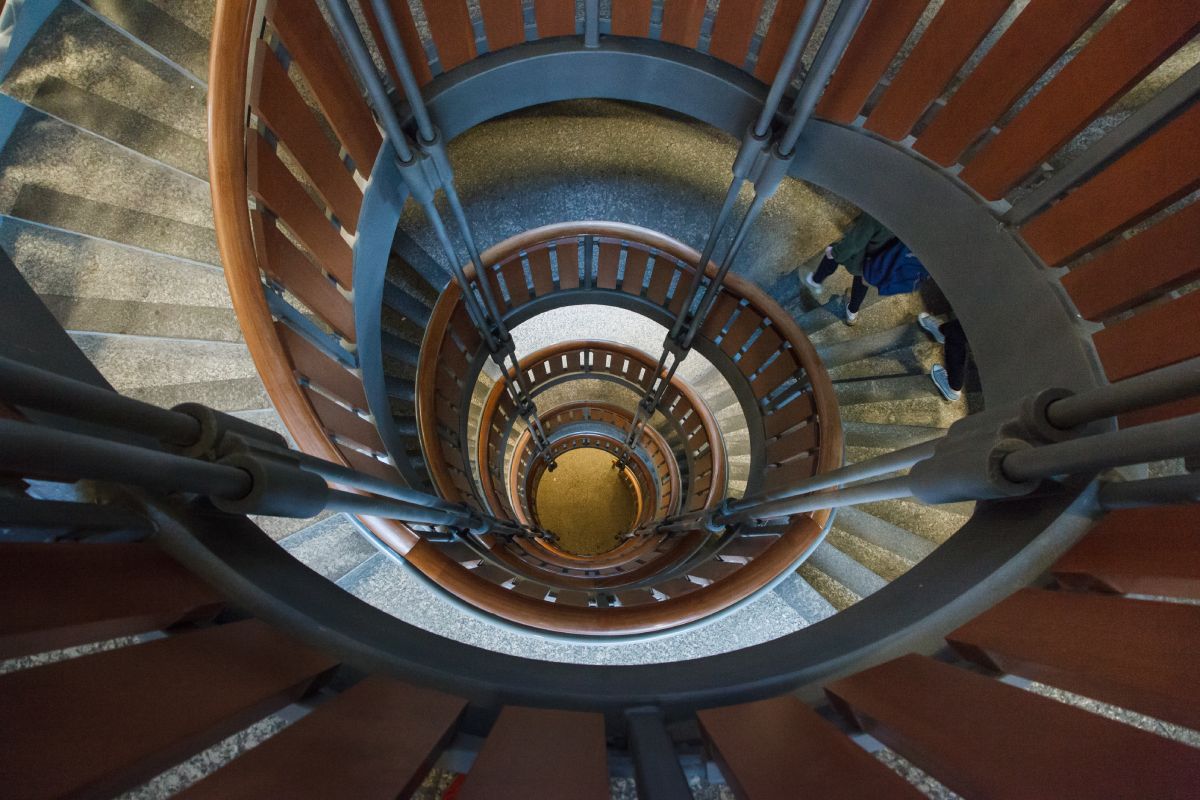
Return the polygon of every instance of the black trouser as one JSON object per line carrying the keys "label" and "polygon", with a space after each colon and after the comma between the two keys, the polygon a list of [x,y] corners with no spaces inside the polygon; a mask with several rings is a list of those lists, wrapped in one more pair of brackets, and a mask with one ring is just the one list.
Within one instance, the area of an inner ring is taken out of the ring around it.
{"label": "black trouser", "polygon": [[940,326],[940,331],[945,338],[944,351],[945,366],[950,387],[956,391],[961,391],[964,383],[968,357],[968,344],[961,323],[955,319]]}
{"label": "black trouser", "polygon": [[[869,288],[861,276],[854,276],[848,308],[851,313],[857,313],[866,297]],[[813,279],[818,284],[822,283],[836,271],[839,265],[834,259],[825,256],[818,267],[814,272]]]}

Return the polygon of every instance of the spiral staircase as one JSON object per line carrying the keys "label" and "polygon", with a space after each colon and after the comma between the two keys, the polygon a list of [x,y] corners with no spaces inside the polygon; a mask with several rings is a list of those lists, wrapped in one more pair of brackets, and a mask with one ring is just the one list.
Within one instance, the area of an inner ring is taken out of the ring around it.
{"label": "spiral staircase", "polygon": [[[9,612],[0,623],[0,777],[6,796],[415,796],[419,797],[1190,796],[1200,784],[1200,698],[1189,668],[1200,634],[1197,486],[1200,338],[1197,332],[1200,8],[1185,0],[776,1],[388,1],[10,0],[0,18],[0,237],[5,313],[0,324],[0,583]],[[814,298],[801,279],[860,209],[883,221],[919,254],[937,282],[915,295],[868,299],[854,327],[845,325],[840,283]],[[962,401],[944,402],[926,374],[942,353],[914,321],[921,311],[961,319],[975,360]]]}

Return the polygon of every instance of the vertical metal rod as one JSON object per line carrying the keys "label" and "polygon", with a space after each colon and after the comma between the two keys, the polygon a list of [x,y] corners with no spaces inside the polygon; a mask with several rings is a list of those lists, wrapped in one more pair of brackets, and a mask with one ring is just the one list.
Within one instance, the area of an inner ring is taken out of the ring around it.
{"label": "vertical metal rod", "polygon": [[1099,505],[1106,510],[1111,510],[1159,505],[1200,503],[1200,473],[1189,474],[1124,482],[1106,482],[1101,485],[1098,494]]}
{"label": "vertical metal rod", "polygon": [[386,47],[390,53],[401,83],[401,87],[416,120],[421,139],[426,142],[432,142],[437,138],[420,90],[411,68],[390,7],[387,0],[371,0],[371,4],[383,35]]}
{"label": "vertical metal rod", "polygon": [[597,48],[599,45],[599,0],[585,0],[584,5],[584,45],[588,48]]}
{"label": "vertical metal rod", "polygon": [[628,728],[629,748],[633,756],[638,795],[641,800],[690,800],[693,796],[682,769],[671,738],[665,727],[662,711],[655,706],[627,710],[625,715]]}
{"label": "vertical metal rod", "polygon": [[1047,419],[1053,426],[1066,430],[1091,421],[1183,399],[1200,394],[1200,356],[1124,380],[1117,383],[1093,388],[1051,403],[1046,408]]}
{"label": "vertical metal rod", "polygon": [[803,128],[810,118],[821,94],[855,32],[871,0],[844,0],[838,9],[810,70],[792,107],[792,118],[779,144],[779,153],[785,157],[790,156]]}
{"label": "vertical metal rod", "polygon": [[802,14],[797,23],[781,64],[777,71],[762,110],[755,125],[755,135],[761,137],[766,135],[785,92],[792,79],[824,5],[823,0],[814,0],[805,4]]}
{"label": "vertical metal rod", "polygon": [[[679,335],[689,314],[700,286],[703,281],[706,267],[710,260],[721,234],[727,223],[736,203],[741,188],[742,178],[735,177],[731,183],[722,205],[710,231],[690,282],[686,299],[681,307],[671,330],[670,337],[674,338]],[[660,364],[660,368],[665,365],[665,357]]]}
{"label": "vertical metal rod", "polygon": [[760,504],[748,509],[730,514],[717,513],[714,520],[720,524],[727,525],[757,520],[777,518],[824,509],[903,498],[913,496],[908,477],[902,476],[829,492],[805,495],[801,497]]}

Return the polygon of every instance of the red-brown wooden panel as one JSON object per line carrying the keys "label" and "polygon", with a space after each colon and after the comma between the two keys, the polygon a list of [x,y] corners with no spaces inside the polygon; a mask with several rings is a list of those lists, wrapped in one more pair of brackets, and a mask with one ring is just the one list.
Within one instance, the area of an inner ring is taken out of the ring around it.
{"label": "red-brown wooden panel", "polygon": [[664,0],[661,40],[693,48],[697,47],[706,8],[705,0]]}
{"label": "red-brown wooden panel", "polygon": [[614,35],[642,37],[648,37],[652,8],[652,0],[620,0],[612,5],[611,28]]}
{"label": "red-brown wooden panel", "polygon": [[517,707],[505,707],[501,713],[479,753],[458,796],[458,800],[527,800],[535,797],[541,800],[607,800],[610,796],[603,717],[598,714]]}
{"label": "red-brown wooden panel", "polygon": [[768,443],[766,448],[767,458],[767,463],[779,463],[793,459],[814,449],[819,443],[819,430],[817,425],[809,424],[795,429]]}
{"label": "red-brown wooden panel", "polygon": [[460,698],[375,676],[363,681],[177,796],[189,800],[204,798],[320,798],[345,797],[360,800],[388,800],[408,796],[418,788],[453,731],[466,703]]}
{"label": "red-brown wooden panel", "polygon": [[251,138],[247,144],[247,164],[249,188],[290,230],[326,271],[342,280],[353,273],[353,259],[350,247],[308,195],[298,180],[286,168],[264,138],[255,131],[250,131]]}
{"label": "red-brown wooden panel", "polygon": [[922,796],[909,783],[870,755],[796,697],[785,696],[734,706],[702,710],[698,714],[701,730],[729,785],[740,800],[792,800],[803,797],[826,798],[914,798]]}
{"label": "red-brown wooden panel", "polygon": [[766,33],[760,46],[755,65],[754,75],[764,82],[771,82],[777,72],[785,54],[796,25],[805,5],[805,0],[778,0]]}
{"label": "red-brown wooden panel", "polygon": [[762,7],[762,0],[742,0],[738,2],[721,2],[714,20],[709,49],[710,54],[741,69],[746,60],[752,36],[757,26]]}
{"label": "red-brown wooden panel", "polygon": [[575,5],[574,0],[534,0],[535,20],[539,38],[575,35]]}
{"label": "red-brown wooden panel", "polygon": [[1010,5],[1011,0],[970,0],[966,2],[948,2],[940,9],[867,120],[866,128],[894,140],[903,139],[942,92]]}
{"label": "red-brown wooden panel", "polygon": [[1093,339],[1110,382],[1116,381],[1200,355],[1200,325],[1196,324],[1200,317],[1200,293],[1193,292],[1163,305],[1155,306],[1140,314],[1105,328],[1094,335]]}
{"label": "red-brown wooden panel", "polygon": [[1062,278],[1062,282],[1082,316],[1088,319],[1097,320],[1128,310],[1200,277],[1200,203],[1194,203],[1131,238],[1120,241]]}
{"label": "red-brown wooden panel", "polygon": [[615,290],[619,268],[621,248],[618,243],[601,241],[599,248],[599,254],[597,262],[597,270],[596,287],[603,289]]}
{"label": "red-brown wooden panel", "polygon": [[780,386],[789,378],[799,372],[799,367],[794,360],[791,353],[787,351],[782,351],[779,356],[766,367],[762,371],[752,382],[753,389],[757,397],[762,398]]}
{"label": "red-brown wooden panel", "polygon": [[1120,427],[1124,428],[1200,413],[1200,398],[1192,398],[1161,405],[1135,412],[1129,412],[1118,417]]}
{"label": "red-brown wooden panel", "polygon": [[737,362],[740,371],[745,375],[749,376],[759,369],[770,356],[782,348],[783,341],[775,331],[767,327],[758,337]]}
{"label": "red-brown wooden panel", "polygon": [[1190,193],[1200,186],[1200,132],[1200,104],[1183,113],[1087,182],[1024,226],[1020,231],[1026,242],[1050,265],[1059,265]]}
{"label": "red-brown wooden panel", "polygon": [[437,0],[433,2],[424,2],[423,6],[442,69],[448,71],[476,57],[474,35],[466,0]]}
{"label": "red-brown wooden panel", "polygon": [[0,676],[0,738],[5,744],[0,760],[0,781],[8,798],[116,795],[303,695],[318,677],[337,665],[328,656],[301,646],[262,623],[251,619]]}
{"label": "red-brown wooden panel", "polygon": [[307,106],[275,55],[265,42],[257,43],[255,81],[251,95],[251,107],[285,146],[346,229],[351,232],[355,231],[362,200],[362,193],[338,155],[338,149],[323,132],[311,109]]}
{"label": "red-brown wooden panel", "polygon": [[1111,4],[1111,0],[1034,0],[1019,15],[967,78],[916,141],[914,148],[936,162],[947,166],[953,164],[969,146],[987,131],[1067,50]]}
{"label": "red-brown wooden panel", "polygon": [[739,352],[749,339],[751,335],[761,327],[763,319],[748,306],[743,308],[741,312],[731,325],[721,341],[720,346],[723,351],[731,356]]}
{"label": "red-brown wooden panel", "polygon": [[557,242],[555,246],[560,289],[571,289],[579,287],[579,246],[577,240]]}
{"label": "red-brown wooden panel", "polygon": [[342,366],[283,323],[277,323],[275,327],[281,342],[286,350],[296,372],[353,407],[367,410],[368,405],[360,377]]}
{"label": "red-brown wooden panel", "polygon": [[370,422],[343,408],[317,392],[305,387],[305,395],[313,407],[318,417],[326,428],[343,439],[349,439],[376,452],[382,453],[387,452],[374,425]]}
{"label": "red-brown wooden panel", "polygon": [[815,407],[812,393],[806,393],[797,397],[782,408],[764,417],[764,429],[768,438],[773,438],[812,418],[815,412]]}
{"label": "red-brown wooden panel", "polygon": [[1200,727],[1200,681],[1195,680],[1195,645],[1200,632],[1200,607],[1174,603],[1142,601],[1096,594],[1030,589],[1021,590],[947,636],[947,641],[964,657],[996,670],[1021,676],[1190,728]]}
{"label": "red-brown wooden panel", "polygon": [[527,258],[536,296],[540,297],[552,293],[554,289],[553,277],[549,249],[544,247],[539,247],[527,252]]}
{"label": "red-brown wooden panel", "polygon": [[273,9],[269,10],[268,17],[309,85],[318,104],[361,173],[369,175],[381,144],[379,131],[357,85],[315,3],[308,0],[277,0]]}
{"label": "red-brown wooden panel", "polygon": [[480,8],[489,49],[493,51],[525,42],[523,11],[521,0],[481,0]]}
{"label": "red-brown wooden panel", "polygon": [[1102,717],[965,670],[911,654],[834,683],[825,690],[847,717],[962,796],[1025,799],[1032,797],[1128,797],[1191,798],[1200,782],[1200,750]]}
{"label": "red-brown wooden panel", "polygon": [[649,254],[643,250],[631,248],[627,251],[625,271],[621,286],[622,290],[633,295],[640,295],[645,278],[645,274],[648,263]]}
{"label": "red-brown wooden panel", "polygon": [[817,460],[810,457],[793,460],[777,466],[769,466],[764,472],[763,491],[772,492],[795,485],[799,481],[812,476],[816,472]]}
{"label": "red-brown wooden panel", "polygon": [[[423,85],[433,78],[425,54],[424,45],[417,29],[407,0],[388,0],[392,16],[396,23],[405,54],[418,84]],[[385,42],[371,3],[366,2],[359,4],[375,41],[379,46],[394,85],[403,97],[403,90],[397,70],[390,51]]]}
{"label": "red-brown wooden panel", "polygon": [[1200,599],[1200,505],[1184,505],[1113,511],[1105,516],[1070,550],[1056,562],[1052,570],[1060,585],[1077,589],[1089,589],[1120,593],[1183,597]]}
{"label": "red-brown wooden panel", "polygon": [[1095,118],[1196,33],[1200,26],[1200,4],[1179,0],[1133,0],[1107,23],[1046,87],[1041,90],[966,166],[959,176],[987,198],[998,199],[1012,189]]}
{"label": "red-brown wooden panel", "polygon": [[267,219],[260,211],[252,211],[251,215],[256,249],[260,267],[299,299],[347,340],[353,342],[356,338],[353,307],[322,271],[281,232],[273,219]]}
{"label": "red-brown wooden panel", "polygon": [[518,307],[528,302],[531,297],[526,281],[522,261],[518,258],[513,258],[501,266],[499,271],[503,279],[513,307]]}
{"label": "red-brown wooden panel", "polygon": [[394,482],[398,482],[398,473],[394,467],[375,458],[371,457],[351,448],[340,445],[336,445],[339,451],[353,469],[375,477]]}
{"label": "red-brown wooden panel", "polygon": [[849,124],[857,117],[874,89],[927,6],[930,0],[895,0],[885,3],[871,3],[816,108],[816,115],[834,121]]}
{"label": "red-brown wooden panel", "polygon": [[[711,340],[716,339],[728,324],[739,306],[739,300],[726,292],[722,292],[717,297],[710,312],[701,328],[700,335]],[[676,296],[682,302],[682,292],[677,291]],[[674,310],[678,313],[678,305]]]}
{"label": "red-brown wooden panel", "polygon": [[222,600],[214,591],[156,547],[150,544],[0,543],[0,604],[5,609],[0,618],[0,660],[166,628],[181,622],[211,618],[222,608]]}
{"label": "red-brown wooden panel", "polygon": [[[670,288],[671,281],[677,270],[673,264],[664,259],[656,259],[653,265],[653,270],[649,284],[647,288],[646,297],[658,305],[665,305],[667,301],[667,294]],[[676,293],[686,292],[690,276],[682,274]]]}

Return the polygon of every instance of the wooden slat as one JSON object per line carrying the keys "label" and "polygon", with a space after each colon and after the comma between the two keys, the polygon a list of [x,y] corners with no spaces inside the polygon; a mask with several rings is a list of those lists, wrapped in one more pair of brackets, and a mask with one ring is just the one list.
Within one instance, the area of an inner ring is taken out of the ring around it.
{"label": "wooden slat", "polygon": [[769,492],[793,486],[799,481],[812,476],[816,471],[818,461],[810,457],[792,460],[777,466],[770,466],[764,470],[763,490]]}
{"label": "wooden slat", "polygon": [[625,271],[621,287],[623,291],[635,295],[640,295],[645,278],[649,255],[646,251],[634,248],[630,248],[627,252]]}
{"label": "wooden slat", "polygon": [[1021,232],[1026,242],[1051,266],[1059,265],[1192,192],[1200,186],[1200,126],[1200,104],[1184,112],[1073,192],[1022,227]]}
{"label": "wooden slat", "polygon": [[783,344],[782,338],[772,329],[768,328],[763,331],[737,362],[739,370],[745,375],[749,376],[759,369],[772,354],[780,350]]}
{"label": "wooden slat", "polygon": [[351,249],[308,195],[298,180],[286,168],[264,138],[252,130],[247,149],[247,173],[250,189],[289,229],[323,268],[341,281],[353,274],[353,260]]}
{"label": "wooden slat", "polygon": [[523,11],[521,0],[480,0],[480,8],[489,49],[493,51],[525,42]]}
{"label": "wooden slat", "polygon": [[612,9],[611,29],[614,35],[642,37],[648,37],[652,8],[652,0],[622,0],[613,4]]}
{"label": "wooden slat", "polygon": [[894,140],[903,139],[942,92],[1010,5],[1011,0],[970,0],[969,2],[947,3],[940,9],[867,120],[866,128]]}
{"label": "wooden slat", "polygon": [[1100,16],[1110,4],[1112,0],[1033,0],[1019,15],[962,84],[917,140],[914,148],[936,162],[948,166],[954,164],[967,148],[988,130],[1068,49]]}
{"label": "wooden slat", "polygon": [[382,141],[372,115],[315,3],[308,0],[276,0],[274,7],[267,13],[271,23],[279,34],[288,52],[298,66],[320,107],[360,172],[369,176]]}
{"label": "wooden slat", "polygon": [[752,36],[755,32],[762,8],[762,0],[743,0],[739,2],[721,2],[714,20],[709,49],[710,54],[740,68],[745,64]]}
{"label": "wooden slat", "polygon": [[571,289],[579,287],[579,246],[576,240],[570,241],[559,241],[555,246],[558,268],[560,289]]}
{"label": "wooden slat", "polygon": [[261,211],[251,211],[251,221],[260,267],[270,276],[293,294],[348,341],[354,342],[356,338],[353,306],[321,270],[280,231],[274,220],[265,218]]}
{"label": "wooden slat", "polygon": [[5,744],[0,760],[0,783],[7,798],[116,795],[303,695],[318,677],[337,665],[328,656],[301,646],[262,623],[251,619],[0,676],[0,738]]}
{"label": "wooden slat", "polygon": [[705,0],[664,0],[661,40],[693,48],[697,47],[705,12]]}
{"label": "wooden slat", "polygon": [[351,448],[336,444],[337,449],[353,469],[388,481],[398,482],[398,474],[396,469],[390,465],[363,454]]}
{"label": "wooden slat", "polygon": [[368,410],[368,404],[360,377],[346,369],[340,364],[326,355],[286,325],[277,322],[276,330],[296,372],[353,407]]}
{"label": "wooden slat", "polygon": [[317,392],[305,387],[305,394],[323,425],[330,431],[342,438],[351,440],[376,452],[385,453],[386,449],[373,423],[343,408]]}
{"label": "wooden slat", "polygon": [[795,28],[805,6],[805,0],[777,0],[769,26],[761,44],[756,58],[754,75],[764,82],[771,82],[776,74],[782,61]]}
{"label": "wooden slat", "polygon": [[820,441],[819,430],[818,426],[811,424],[793,430],[768,443],[766,449],[767,463],[774,464],[791,460],[816,448]]}
{"label": "wooden slat", "polygon": [[927,6],[930,0],[894,0],[887,3],[871,3],[816,108],[816,116],[847,124],[855,120],[888,67]]}
{"label": "wooden slat", "polygon": [[446,72],[476,57],[474,35],[466,0],[437,0],[433,2],[424,2],[423,6],[442,69]]}
{"label": "wooden slat", "polygon": [[793,800],[800,797],[829,798],[914,798],[922,796],[910,784],[859,747],[795,696],[786,696],[733,706],[702,710],[697,714],[701,730],[729,785],[740,800]]}
{"label": "wooden slat", "polygon": [[1200,203],[1194,203],[1131,238],[1122,240],[1063,277],[1062,281],[1081,315],[1087,319],[1098,320],[1126,311],[1200,277]]}
{"label": "wooden slat", "polygon": [[1200,607],[1070,592],[1023,589],[947,636],[947,641],[964,657],[998,671],[1014,674],[1187,727],[1200,728],[1200,681],[1195,680],[1195,646],[1200,633]]}
{"label": "wooden slat", "polygon": [[813,397],[811,393],[806,393],[797,397],[782,408],[764,417],[764,427],[767,438],[772,438],[780,435],[799,424],[813,417],[815,413],[815,406]]}
{"label": "wooden slat", "polygon": [[240,798],[345,798],[389,800],[411,795],[420,785],[452,733],[467,703],[460,698],[375,676],[360,683],[178,795],[186,800]]}
{"label": "wooden slat", "polygon": [[503,279],[513,307],[518,307],[528,302],[531,297],[527,284],[522,262],[519,258],[514,258],[501,266],[500,273]]}
{"label": "wooden slat", "polygon": [[1165,404],[1142,410],[1121,415],[1118,418],[1120,427],[1125,428],[1195,414],[1200,414],[1200,398],[1192,398]]}
{"label": "wooden slat", "polygon": [[212,618],[222,607],[222,599],[210,588],[152,544],[0,543],[0,625],[0,660],[166,628],[182,622]]}
{"label": "wooden slat", "polygon": [[911,654],[834,683],[825,689],[847,718],[964,797],[1027,799],[1031,797],[1128,797],[1191,798],[1200,779],[1200,750],[1102,717],[965,670]]}
{"label": "wooden slat", "polygon": [[1065,587],[1123,593],[1200,599],[1200,504],[1121,510],[1109,513],[1089,531],[1085,537],[1055,563],[1052,570],[1059,583]]}
{"label": "wooden slat", "polygon": [[[392,17],[396,23],[405,54],[418,85],[423,85],[433,78],[426,58],[424,44],[417,29],[407,0],[388,0]],[[397,90],[403,97],[403,90],[395,64],[390,51],[386,46],[379,23],[370,2],[359,4],[375,41],[379,46],[390,75]]]}
{"label": "wooden slat", "polygon": [[353,234],[356,229],[362,198],[362,192],[339,157],[337,147],[327,137],[270,47],[261,40],[257,43],[255,79],[251,94],[251,107],[286,148],[345,228]]}
{"label": "wooden slat", "polygon": [[1200,355],[1200,325],[1196,324],[1200,317],[1200,293],[1193,292],[1163,305],[1155,306],[1131,318],[1114,324],[1096,333],[1093,339],[1110,382],[1120,380]]}
{"label": "wooden slat", "polygon": [[535,0],[534,4],[536,25],[539,38],[544,38],[558,36],[569,36],[575,34],[575,0]]}
{"label": "wooden slat", "polygon": [[554,288],[549,249],[544,247],[539,247],[527,252],[527,258],[536,296],[541,297],[553,292]]}
{"label": "wooden slat", "polygon": [[1002,197],[1183,44],[1200,29],[1200,5],[1178,0],[1133,0],[1093,36],[1087,44],[966,166],[959,176],[990,200]]}
{"label": "wooden slat", "polygon": [[[655,303],[661,305],[665,305],[672,278],[677,271],[674,265],[664,259],[655,259],[653,266],[653,270],[649,284],[647,288],[646,297]],[[687,275],[683,275],[679,282],[680,286],[676,293],[687,291],[687,282],[691,280]]]}
{"label": "wooden slat", "polygon": [[596,284],[597,288],[612,290],[616,289],[617,279],[619,268],[621,249],[619,244],[612,242],[600,242],[599,249]]}
{"label": "wooden slat", "polygon": [[541,800],[606,800],[610,797],[603,716],[598,714],[517,707],[505,707],[477,756],[457,800],[527,800],[535,797]]}

